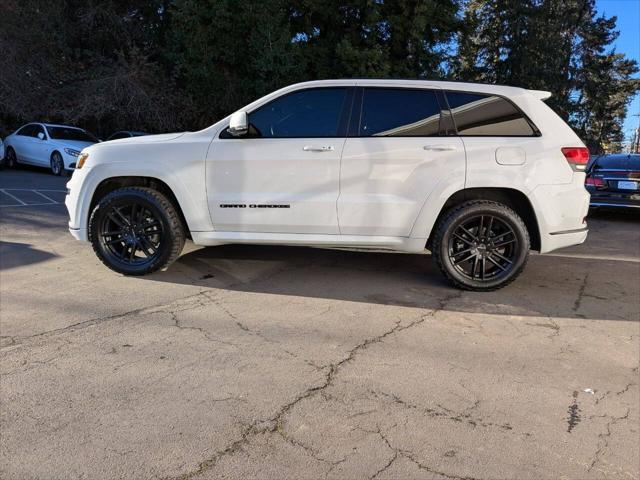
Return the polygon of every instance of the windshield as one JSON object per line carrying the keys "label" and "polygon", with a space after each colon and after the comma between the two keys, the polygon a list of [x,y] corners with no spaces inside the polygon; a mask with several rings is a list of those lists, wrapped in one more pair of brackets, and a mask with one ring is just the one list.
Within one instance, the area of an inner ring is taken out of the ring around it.
{"label": "windshield", "polygon": [[97,143],[99,140],[89,133],[83,130],[75,128],[67,127],[56,127],[48,126],[47,128],[49,135],[52,139],[67,140]]}

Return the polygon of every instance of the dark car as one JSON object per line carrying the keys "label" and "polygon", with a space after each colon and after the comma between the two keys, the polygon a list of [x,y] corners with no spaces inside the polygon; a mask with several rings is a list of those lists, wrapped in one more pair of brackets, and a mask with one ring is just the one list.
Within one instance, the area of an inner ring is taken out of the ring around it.
{"label": "dark car", "polygon": [[585,185],[591,195],[590,206],[597,207],[640,208],[640,154],[612,154],[593,157],[586,168],[587,175]]}
{"label": "dark car", "polygon": [[108,137],[106,141],[115,140],[119,139],[135,137],[144,136],[148,135],[147,133],[138,131],[119,131],[114,133],[109,137]]}

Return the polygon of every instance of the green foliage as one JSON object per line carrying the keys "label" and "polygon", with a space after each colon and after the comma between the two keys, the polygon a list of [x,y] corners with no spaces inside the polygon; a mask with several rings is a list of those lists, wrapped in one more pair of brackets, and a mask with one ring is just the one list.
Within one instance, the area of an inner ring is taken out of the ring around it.
{"label": "green foliage", "polygon": [[0,123],[9,128],[31,120],[56,121],[80,125],[106,135],[117,129],[160,131],[201,128],[274,89],[299,81],[326,78],[362,77],[454,79],[507,84],[552,91],[550,105],[574,127],[593,151],[618,147],[622,139],[621,125],[631,96],[638,90],[637,63],[610,49],[617,35],[615,18],[597,17],[593,0],[84,0],[3,0],[0,4],[0,49],[3,53],[3,66],[0,70]]}
{"label": "green foliage", "polygon": [[550,91],[554,94],[548,102],[562,117],[570,123],[593,152],[619,149],[622,138],[621,125],[626,114],[627,105],[639,86],[639,81],[631,78],[638,70],[636,62],[614,52],[609,47],[619,33],[615,31],[616,18],[597,17],[594,0],[521,0],[517,2],[506,0],[469,0],[466,9],[467,22],[460,36],[460,55],[454,66],[455,76],[468,80],[499,83]]}

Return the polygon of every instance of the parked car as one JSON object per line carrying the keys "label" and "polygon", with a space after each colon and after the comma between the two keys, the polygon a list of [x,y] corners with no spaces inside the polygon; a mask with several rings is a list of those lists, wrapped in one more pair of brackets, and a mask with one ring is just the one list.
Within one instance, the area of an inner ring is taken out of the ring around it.
{"label": "parked car", "polygon": [[202,131],[138,137],[90,146],[82,151],[66,197],[72,236],[92,243],[97,256],[109,268],[127,275],[143,275],[166,267],[179,256],[187,235],[199,246],[235,243],[326,246],[422,252],[428,247],[444,275],[457,287],[472,290],[494,290],[514,280],[525,266],[530,248],[544,253],[585,241],[589,196],[584,186],[588,150],[570,127],[543,102],[551,93],[511,87],[449,82],[385,80],[338,80],[301,83],[273,92]]}
{"label": "parked car", "polygon": [[138,131],[118,131],[109,136],[106,141],[121,139],[148,135],[147,133]]}
{"label": "parked car", "polygon": [[29,123],[5,138],[6,158],[6,166],[13,167],[20,163],[50,168],[55,175],[60,175],[66,171],[75,168],[77,158],[83,148],[98,142],[99,140],[86,130],[70,126],[39,123]]}
{"label": "parked car", "polygon": [[0,139],[0,169],[3,165],[4,167],[5,150],[4,143],[1,137]]}
{"label": "parked car", "polygon": [[587,167],[586,187],[591,195],[590,206],[595,207],[606,207],[636,209],[640,207],[640,154],[624,154],[620,153],[593,157]]}

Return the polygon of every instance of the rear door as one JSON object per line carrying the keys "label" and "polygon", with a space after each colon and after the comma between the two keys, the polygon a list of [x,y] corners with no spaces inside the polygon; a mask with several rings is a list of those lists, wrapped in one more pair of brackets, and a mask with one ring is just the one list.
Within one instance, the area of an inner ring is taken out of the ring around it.
{"label": "rear door", "polygon": [[11,139],[11,144],[16,154],[17,160],[22,163],[32,163],[29,151],[31,144],[32,134],[35,134],[35,125],[30,124],[19,129]]}
{"label": "rear door", "polygon": [[364,87],[358,89],[349,134],[342,156],[340,178],[340,195],[338,201],[338,216],[341,234],[361,235],[408,236],[417,217],[429,195],[440,182],[446,181],[452,175],[465,176],[465,154],[461,139],[450,135],[449,117],[440,90],[433,89]]}
{"label": "rear door", "polygon": [[214,228],[219,231],[306,234],[339,234],[336,209],[339,188],[340,156],[345,142],[346,122],[351,105],[353,89],[346,87],[326,87],[299,90],[283,95],[249,113],[249,134],[238,139],[223,131],[214,143],[207,160],[207,183],[208,201]]}

